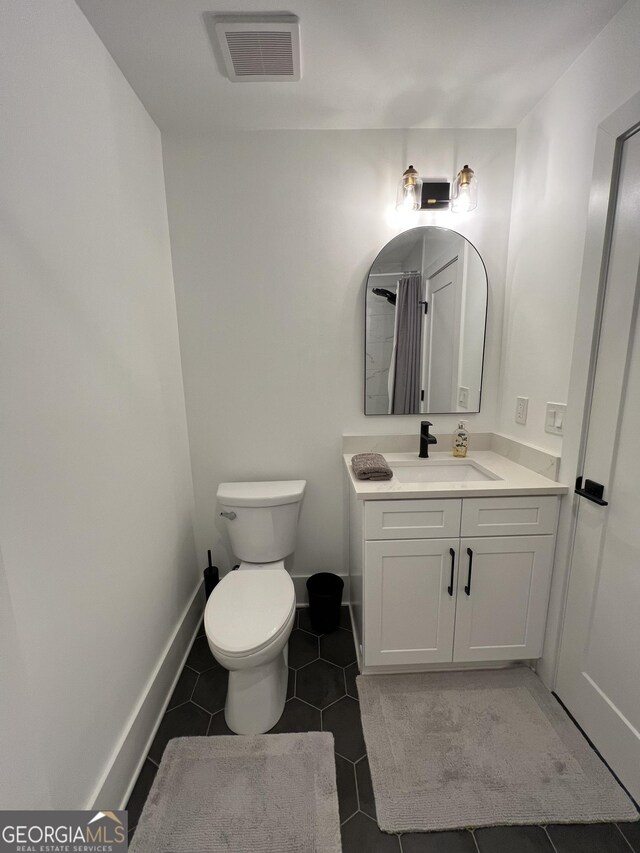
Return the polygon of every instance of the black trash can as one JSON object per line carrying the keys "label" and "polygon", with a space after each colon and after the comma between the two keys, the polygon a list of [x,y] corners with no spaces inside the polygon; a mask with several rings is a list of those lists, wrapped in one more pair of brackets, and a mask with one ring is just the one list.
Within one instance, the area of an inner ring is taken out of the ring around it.
{"label": "black trash can", "polygon": [[308,578],[306,583],[309,601],[310,620],[314,630],[320,633],[327,633],[337,630],[339,626],[342,595],[344,584],[343,578],[331,573],[321,572]]}

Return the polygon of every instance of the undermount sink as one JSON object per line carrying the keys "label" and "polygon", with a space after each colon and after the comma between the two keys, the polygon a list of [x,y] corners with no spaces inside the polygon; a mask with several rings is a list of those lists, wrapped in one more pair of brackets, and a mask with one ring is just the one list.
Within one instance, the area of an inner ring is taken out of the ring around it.
{"label": "undermount sink", "polygon": [[452,459],[435,461],[425,460],[421,462],[395,462],[391,464],[395,478],[402,483],[429,483],[489,481],[501,479],[473,461]]}

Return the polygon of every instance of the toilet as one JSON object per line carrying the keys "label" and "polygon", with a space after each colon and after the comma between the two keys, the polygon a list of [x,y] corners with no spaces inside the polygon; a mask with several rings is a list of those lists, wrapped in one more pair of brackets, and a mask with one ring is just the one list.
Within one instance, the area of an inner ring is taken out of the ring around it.
{"label": "toilet", "polygon": [[294,551],[299,510],[306,484],[304,480],[220,484],[217,492],[220,514],[225,519],[234,555],[241,560],[238,570],[229,572],[214,589],[206,605],[204,623],[208,643],[213,656],[229,673],[225,718],[228,727],[237,734],[253,735],[267,732],[276,724],[284,709],[288,681],[287,644],[294,624],[296,600],[294,584],[284,565],[284,558]]}

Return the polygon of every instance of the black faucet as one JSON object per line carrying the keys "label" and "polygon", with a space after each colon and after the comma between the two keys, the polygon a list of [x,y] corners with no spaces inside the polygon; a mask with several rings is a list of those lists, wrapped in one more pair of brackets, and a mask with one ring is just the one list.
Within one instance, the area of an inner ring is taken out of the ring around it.
{"label": "black faucet", "polygon": [[420,429],[420,445],[419,458],[428,458],[429,455],[428,450],[429,445],[438,443],[436,437],[430,434],[429,429],[432,425],[432,423],[428,421],[422,421]]}

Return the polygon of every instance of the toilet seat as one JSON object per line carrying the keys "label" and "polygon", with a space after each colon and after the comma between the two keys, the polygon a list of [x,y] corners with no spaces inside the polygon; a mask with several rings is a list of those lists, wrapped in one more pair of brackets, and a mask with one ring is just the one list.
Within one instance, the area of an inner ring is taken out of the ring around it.
{"label": "toilet seat", "polygon": [[207,602],[204,619],[206,632],[210,645],[227,657],[243,657],[254,654],[275,642],[287,628],[292,612],[295,608],[295,590],[293,582],[282,561],[278,561],[273,568],[246,568],[244,563],[239,570],[229,572],[215,588]]}

